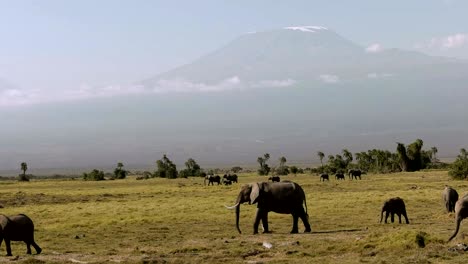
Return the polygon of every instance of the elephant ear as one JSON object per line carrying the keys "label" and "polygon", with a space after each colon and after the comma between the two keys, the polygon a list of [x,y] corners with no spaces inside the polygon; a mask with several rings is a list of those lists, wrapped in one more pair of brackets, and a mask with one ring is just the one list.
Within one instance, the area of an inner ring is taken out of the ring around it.
{"label": "elephant ear", "polygon": [[260,187],[258,183],[253,183],[251,186],[250,201],[251,204],[255,204],[257,202],[260,195]]}

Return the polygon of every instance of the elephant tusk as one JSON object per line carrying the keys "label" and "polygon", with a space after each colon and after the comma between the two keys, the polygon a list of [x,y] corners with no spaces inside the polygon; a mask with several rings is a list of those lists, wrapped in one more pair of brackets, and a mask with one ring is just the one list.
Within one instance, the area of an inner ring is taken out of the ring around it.
{"label": "elephant tusk", "polygon": [[230,210],[234,209],[240,204],[238,203],[234,204],[236,205],[231,206],[227,206],[225,205],[226,208]]}

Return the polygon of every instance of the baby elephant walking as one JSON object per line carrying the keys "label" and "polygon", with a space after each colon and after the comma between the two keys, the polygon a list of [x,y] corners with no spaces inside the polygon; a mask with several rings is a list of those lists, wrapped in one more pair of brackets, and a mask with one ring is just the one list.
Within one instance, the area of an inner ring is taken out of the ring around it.
{"label": "baby elephant walking", "polygon": [[384,210],[386,212],[385,219],[385,223],[387,223],[388,216],[391,214],[391,221],[393,224],[394,220],[394,215],[397,214],[399,218],[399,222],[401,225],[401,215],[405,216],[406,224],[409,224],[409,221],[407,215],[404,200],[398,197],[396,197],[390,199],[386,201],[385,202],[382,208],[381,213],[381,217],[380,221],[381,223],[383,218],[383,214]]}
{"label": "baby elephant walking", "polygon": [[34,242],[34,225],[32,220],[27,216],[23,214],[11,216],[0,215],[0,247],[3,240],[5,240],[7,256],[12,256],[11,250],[10,241],[24,241],[27,246],[27,254],[31,254],[31,244],[35,249],[38,255],[43,250]]}

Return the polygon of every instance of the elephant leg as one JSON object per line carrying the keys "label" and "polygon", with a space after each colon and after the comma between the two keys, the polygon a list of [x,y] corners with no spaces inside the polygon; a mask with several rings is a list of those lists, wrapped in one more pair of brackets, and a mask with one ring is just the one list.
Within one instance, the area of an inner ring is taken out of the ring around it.
{"label": "elephant leg", "polygon": [[253,234],[258,234],[258,229],[263,212],[262,211],[259,207],[257,210],[257,212],[255,218],[254,225],[253,230],[254,228]]}
{"label": "elephant leg", "polygon": [[395,213],[393,212],[391,212],[391,223],[394,223],[394,217]]}
{"label": "elephant leg", "polygon": [[399,219],[399,224],[401,224],[401,214],[399,213],[397,214]]}
{"label": "elephant leg", "polygon": [[389,216],[389,212],[387,210],[386,212],[385,219],[385,223],[387,223],[387,220]]}
{"label": "elephant leg", "polygon": [[297,234],[298,232],[298,223],[299,215],[298,217],[297,213],[294,213],[292,214],[293,218],[293,227],[291,232],[289,233],[293,234]]}
{"label": "elephant leg", "polygon": [[268,212],[265,212],[262,216],[261,218],[262,222],[263,229],[263,233],[271,233],[270,229],[269,231],[268,220]]}
{"label": "elephant leg", "polygon": [[7,256],[12,256],[11,249],[10,241],[9,239],[5,239],[6,250],[7,252]]}
{"label": "elephant leg", "polygon": [[35,249],[37,254],[39,254],[43,251],[42,250],[39,246],[40,245],[37,245],[34,241],[31,243],[32,245]]}
{"label": "elephant leg", "polygon": [[405,217],[406,224],[409,224],[409,222],[406,211],[404,211],[403,213],[404,219]]}
{"label": "elephant leg", "polygon": [[305,227],[305,231],[303,232],[307,233],[311,232],[311,229],[310,224],[308,218],[308,216],[303,209],[302,209],[299,215],[299,216],[303,223]]}
{"label": "elephant leg", "polygon": [[29,241],[27,242],[25,242],[27,247],[27,254],[31,255],[32,254],[31,251],[31,245]]}

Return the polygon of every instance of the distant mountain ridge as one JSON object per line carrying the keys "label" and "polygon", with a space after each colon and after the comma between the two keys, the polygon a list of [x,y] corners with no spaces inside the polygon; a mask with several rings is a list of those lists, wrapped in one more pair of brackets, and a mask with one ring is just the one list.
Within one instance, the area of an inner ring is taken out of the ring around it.
{"label": "distant mountain ridge", "polygon": [[430,78],[432,71],[436,72],[440,78],[451,78],[464,76],[468,71],[468,62],[446,58],[429,56],[419,52],[394,49],[380,50],[368,50],[364,47],[344,38],[332,30],[319,26],[304,26],[302,27],[286,27],[281,29],[243,34],[223,47],[188,64],[179,67],[141,82],[146,87],[152,89],[176,89],[180,86],[191,84],[195,90],[201,86],[224,86],[228,89],[237,86],[247,88],[253,88],[261,86],[291,86],[302,83],[307,84],[321,82],[332,83],[381,78],[409,79]]}

